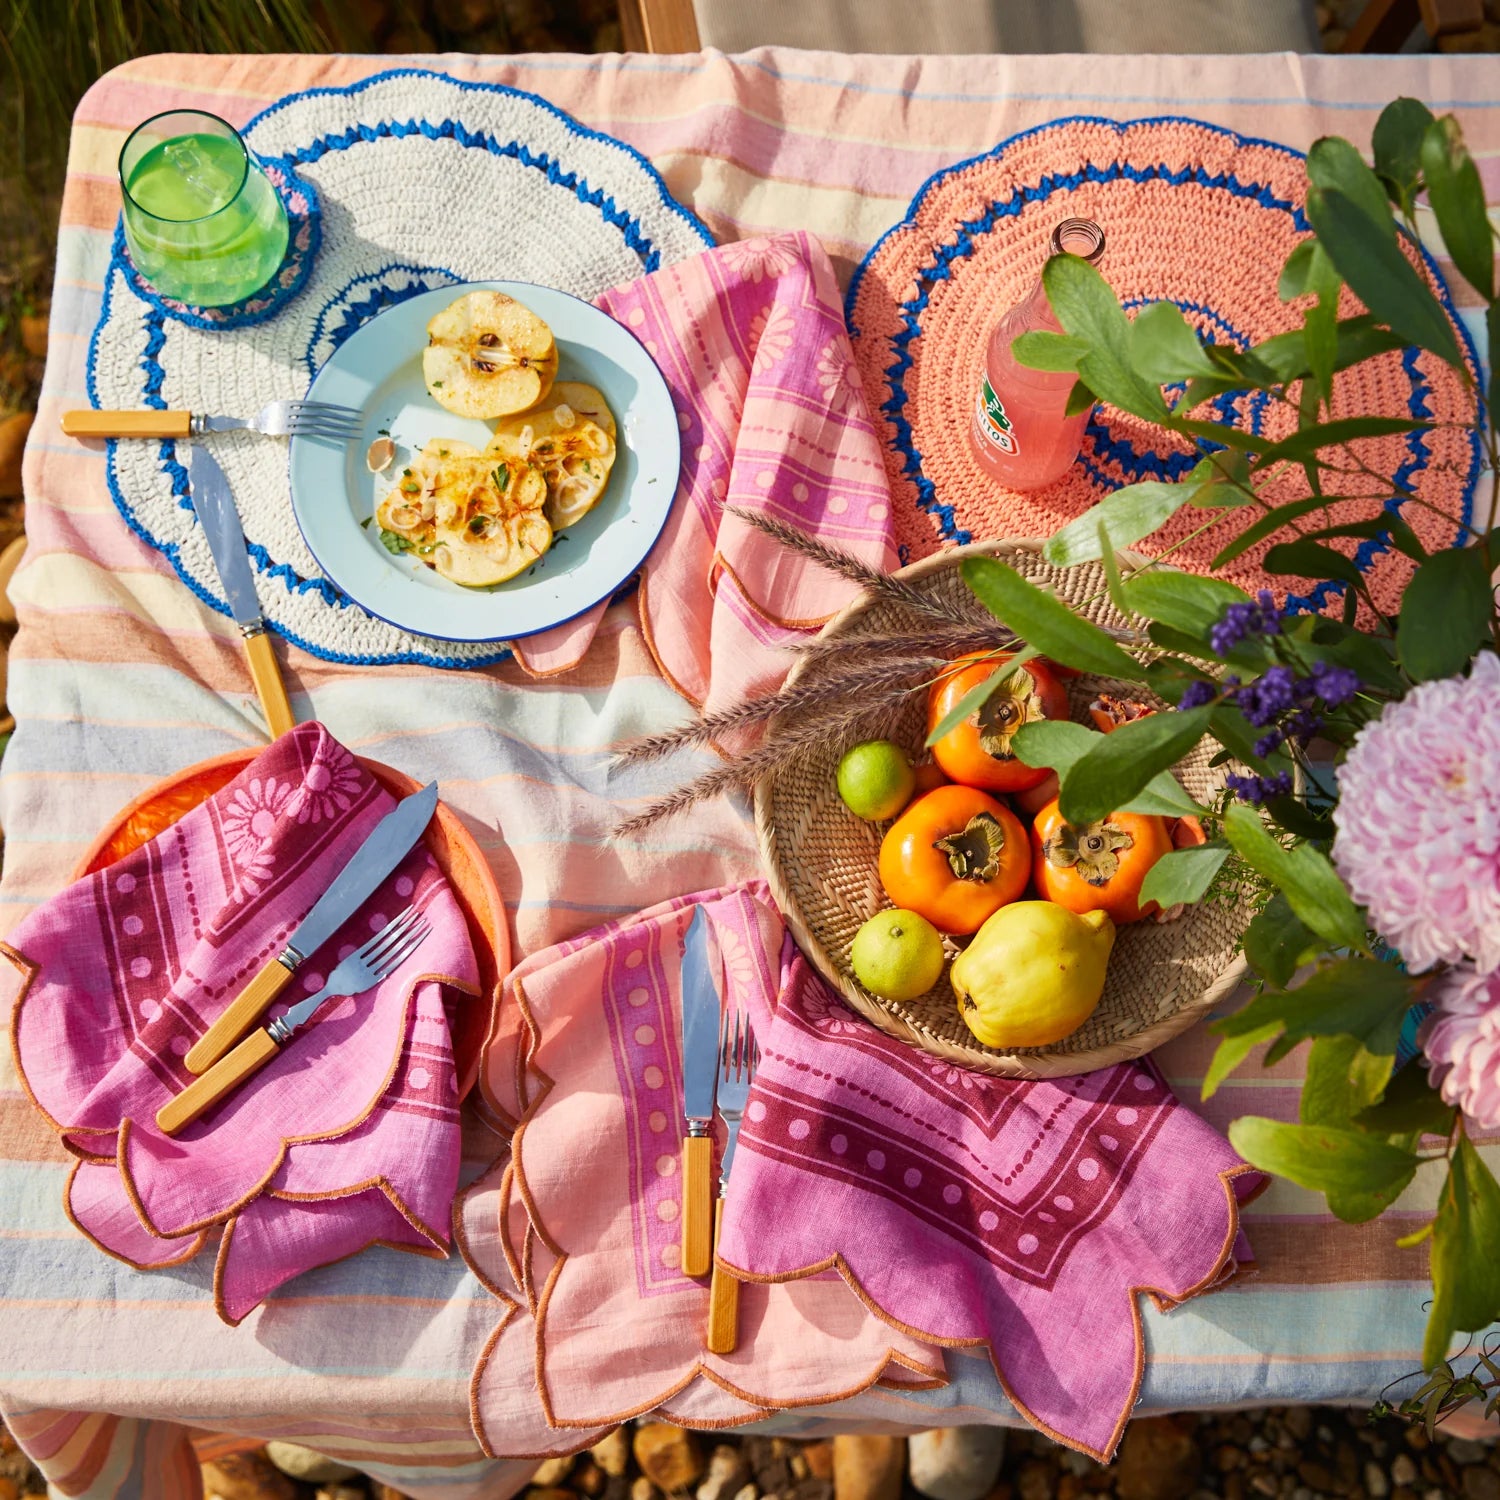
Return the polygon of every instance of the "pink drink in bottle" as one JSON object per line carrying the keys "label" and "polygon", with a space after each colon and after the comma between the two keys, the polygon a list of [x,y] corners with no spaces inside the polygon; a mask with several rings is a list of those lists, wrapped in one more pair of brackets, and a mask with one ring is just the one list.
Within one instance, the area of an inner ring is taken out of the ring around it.
{"label": "pink drink in bottle", "polygon": [[[1072,373],[1035,370],[1018,363],[1011,351],[1012,342],[1019,334],[1036,329],[1062,333],[1039,276],[1029,295],[999,319],[988,338],[984,371],[971,426],[971,443],[981,467],[996,480],[1011,489],[1030,490],[1050,483],[1066,472],[1077,459],[1089,412],[1065,415],[1067,398],[1076,380]],[[1051,237],[1050,254],[1073,253],[1094,264],[1105,249],[1101,226],[1086,218],[1068,218],[1057,225]]]}

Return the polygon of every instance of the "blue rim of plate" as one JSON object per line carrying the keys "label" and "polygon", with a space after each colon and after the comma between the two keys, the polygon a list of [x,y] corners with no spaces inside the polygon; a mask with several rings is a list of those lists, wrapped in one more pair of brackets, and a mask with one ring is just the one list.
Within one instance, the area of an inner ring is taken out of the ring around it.
{"label": "blue rim of plate", "polygon": [[[638,468],[630,487],[631,494],[643,484],[665,480],[659,516],[642,530],[640,545],[622,554],[629,561],[608,573],[609,583],[587,586],[588,599],[570,602],[565,611],[523,629],[510,628],[482,634],[452,634],[397,617],[367,603],[337,567],[332,567],[311,536],[299,501],[298,460],[327,459],[336,453],[347,469],[350,445],[322,445],[306,438],[293,438],[288,445],[288,479],[294,518],[307,548],[325,575],[350,601],[372,617],[415,636],[459,645],[500,643],[526,638],[572,622],[599,604],[621,596],[650,555],[670,519],[680,478],[681,432],[667,382],[649,352],[629,329],[593,304],[569,292],[531,282],[498,280],[462,282],[435,288],[387,307],[349,336],[320,367],[305,395],[308,400],[327,399],[318,387],[331,368],[341,368],[384,320],[395,314],[411,315],[412,306],[426,298],[446,302],[477,288],[505,291],[525,303],[528,294],[542,293],[543,300],[555,297],[577,305],[584,323],[602,320],[612,331],[608,337],[624,336],[620,348],[634,350],[633,369],[642,390],[624,410],[611,399],[610,405],[617,424],[620,456],[628,450],[638,466],[643,462],[640,448],[628,442],[627,418],[645,404],[659,412],[660,419],[652,435],[660,451],[651,454],[651,475]],[[591,377],[586,364],[579,368],[566,355],[557,380],[582,380],[597,385],[609,396],[608,387]],[[453,599],[493,595],[513,586],[515,579],[490,591],[465,590],[454,584],[443,592]],[[614,483],[622,467],[617,457],[616,469],[594,515],[607,505],[621,506],[621,496]],[[398,573],[412,572],[414,588],[423,586],[414,563],[402,568],[394,557],[388,567]],[[622,513],[604,527],[595,545],[628,518]],[[347,472],[338,487],[341,500],[348,500]],[[560,344],[573,341],[553,324]],[[358,462],[363,465],[364,445],[356,443]],[[565,532],[554,541],[554,548],[567,537]]]}

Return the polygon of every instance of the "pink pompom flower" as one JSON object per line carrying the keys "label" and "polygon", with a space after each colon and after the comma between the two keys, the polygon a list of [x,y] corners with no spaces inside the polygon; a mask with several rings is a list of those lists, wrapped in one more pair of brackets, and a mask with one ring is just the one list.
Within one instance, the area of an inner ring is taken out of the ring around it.
{"label": "pink pompom flower", "polygon": [[1421,684],[1358,733],[1339,772],[1333,861],[1357,900],[1367,906],[1371,923],[1414,972],[1468,959],[1481,976],[1500,968],[1500,657],[1482,651],[1467,676]]}
{"label": "pink pompom flower", "polygon": [[1427,1055],[1430,1079],[1446,1103],[1457,1106],[1470,1121],[1484,1129],[1500,1125],[1500,975],[1480,975],[1467,965],[1447,971],[1435,978],[1425,994],[1436,1007],[1420,1029],[1418,1038]]}

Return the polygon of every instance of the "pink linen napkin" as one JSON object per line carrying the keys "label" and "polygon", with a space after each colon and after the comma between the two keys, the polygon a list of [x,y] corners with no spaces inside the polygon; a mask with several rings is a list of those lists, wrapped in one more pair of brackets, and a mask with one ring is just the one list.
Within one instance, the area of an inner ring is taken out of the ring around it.
{"label": "pink linen napkin", "polygon": [[[683,471],[667,527],[642,570],[637,604],[646,638],[666,679],[690,701],[709,710],[775,689],[786,669],[785,658],[773,649],[794,633],[815,629],[855,597],[855,587],[795,555],[723,510],[726,505],[755,508],[832,542],[887,571],[898,563],[883,456],[844,325],[839,289],[827,254],[811,235],[797,233],[728,244],[606,292],[596,303],[640,339],[668,382],[681,431]],[[606,605],[580,619],[515,644],[521,664],[536,675],[552,675],[575,667],[591,643]]]}
{"label": "pink linen napkin", "polygon": [[267,1019],[319,988],[336,962],[411,903],[423,909],[433,930],[412,956],[370,994],[331,1001],[253,1079],[173,1139],[155,1128],[159,1107],[192,1080],[182,1061],[192,1044],[291,932],[394,800],[322,726],[311,722],[282,737],[217,794],[135,852],[75,884],[24,918],[1,949],[12,965],[0,976],[13,998],[12,1038],[18,1072],[29,1095],[77,1160],[64,1195],[69,1219],[100,1248],[142,1270],[179,1264],[200,1252],[219,1228],[214,1300],[220,1317],[233,1325],[291,1277],[379,1242],[429,1255],[446,1255],[447,1221],[459,1165],[458,1097],[444,993],[478,993],[478,976],[466,924],[445,879],[421,842],[324,947],[309,956]]}
{"label": "pink linen napkin", "polygon": [[[472,1407],[476,1434],[493,1455],[515,1457],[574,1451],[591,1434],[649,1409],[711,1427],[752,1421],[769,1411],[839,1400],[879,1383],[913,1387],[946,1383],[941,1350],[874,1317],[838,1276],[743,1287],[740,1303],[740,1346],[722,1357],[704,1349],[709,1284],[683,1275],[679,1258],[681,1101],[680,970],[683,936],[696,900],[682,897],[528,957],[506,983],[505,1007],[520,1017],[521,1032],[497,1033],[485,1056],[479,1082],[492,1118],[518,1121],[509,1148],[455,1208],[458,1247],[500,1304],[500,1320],[474,1374]],[[780,920],[761,891],[758,902],[730,892],[719,905],[765,923],[765,932],[741,940],[747,958],[766,943],[780,949]],[[755,980],[734,973],[730,987]]]}
{"label": "pink linen napkin", "polygon": [[847,1008],[779,927],[762,892],[746,889],[726,921],[726,900],[709,905],[729,989],[745,995],[762,1056],[741,1133],[716,1254],[743,1276],[779,1285],[834,1266],[878,1316],[939,1346],[987,1344],[1005,1392],[1025,1417],[1049,1436],[1104,1461],[1113,1453],[1137,1397],[1145,1357],[1136,1296],[1146,1291],[1164,1308],[1223,1282],[1249,1254],[1239,1230],[1239,1206],[1264,1183],[1213,1129],[1177,1102],[1150,1063],[1131,1063],[1052,1083],[1003,1080],[937,1060],[880,1031]]}

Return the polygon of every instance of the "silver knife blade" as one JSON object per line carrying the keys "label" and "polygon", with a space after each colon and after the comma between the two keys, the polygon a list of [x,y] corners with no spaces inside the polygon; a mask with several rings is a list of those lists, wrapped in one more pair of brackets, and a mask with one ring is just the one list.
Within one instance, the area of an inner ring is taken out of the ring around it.
{"label": "silver knife blade", "polygon": [[247,553],[245,538],[227,478],[219,464],[201,443],[192,446],[189,464],[192,503],[201,524],[223,586],[232,616],[242,628],[260,625],[262,616]]}
{"label": "silver knife blade", "polygon": [[711,1121],[714,1113],[718,1066],[718,1045],[720,1002],[708,958],[708,920],[701,906],[696,909],[686,936],[681,976],[684,1094],[684,1117],[690,1121]]}
{"label": "silver knife blade", "polygon": [[417,841],[432,816],[439,795],[436,781],[404,799],[378,823],[295,930],[287,945],[301,961],[318,949],[380,885]]}

